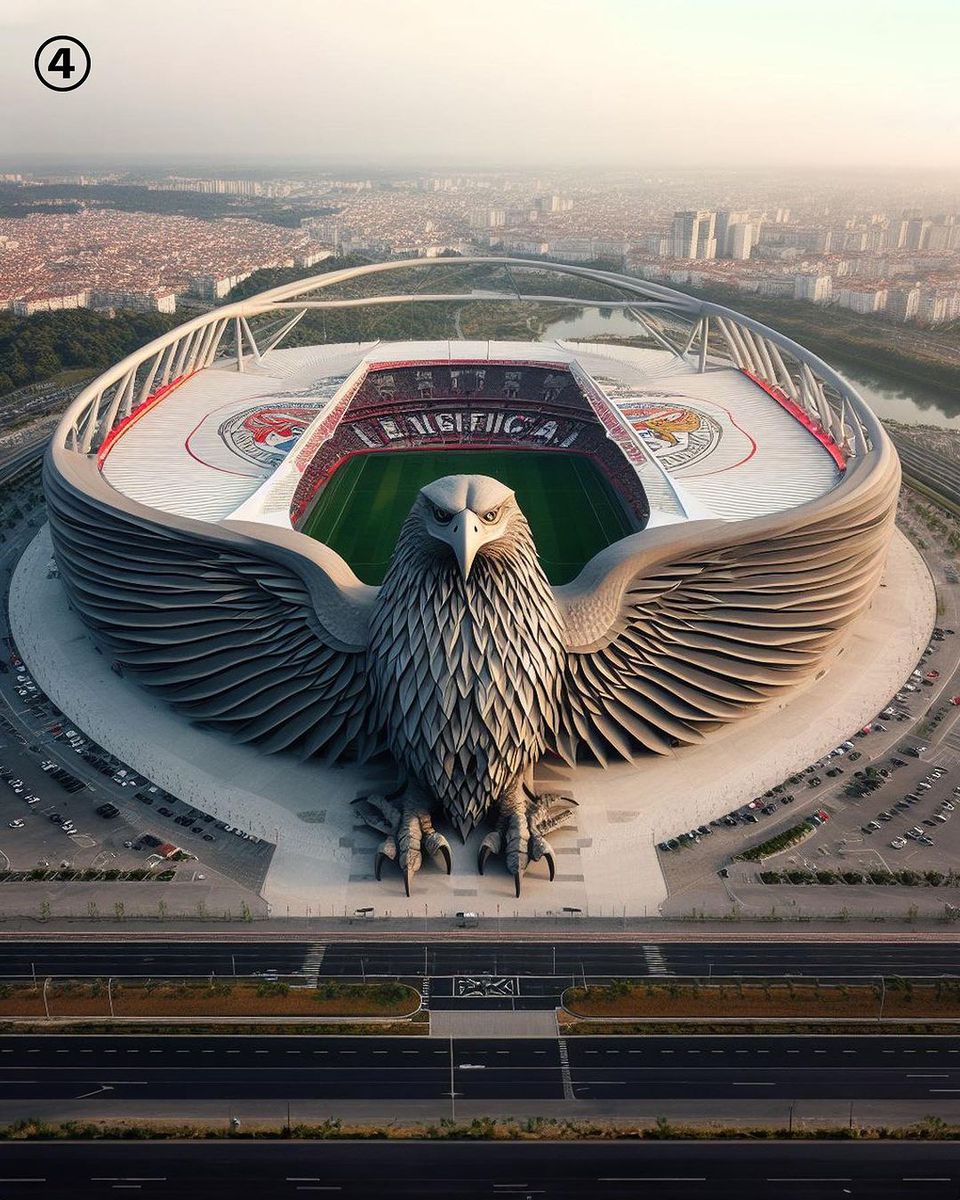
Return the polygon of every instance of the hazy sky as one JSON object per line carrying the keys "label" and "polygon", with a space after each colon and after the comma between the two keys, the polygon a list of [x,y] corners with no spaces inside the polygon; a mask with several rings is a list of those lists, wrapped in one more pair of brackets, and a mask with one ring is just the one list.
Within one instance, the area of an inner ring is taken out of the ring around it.
{"label": "hazy sky", "polygon": [[[0,0],[0,156],[7,162],[24,154],[208,156],[211,160],[278,157],[394,163],[444,160],[461,165],[566,164],[910,167],[960,169],[960,0],[387,0]],[[56,33],[76,36],[88,46],[94,62],[89,80],[75,92],[58,94],[41,87],[32,70],[39,43]]]}

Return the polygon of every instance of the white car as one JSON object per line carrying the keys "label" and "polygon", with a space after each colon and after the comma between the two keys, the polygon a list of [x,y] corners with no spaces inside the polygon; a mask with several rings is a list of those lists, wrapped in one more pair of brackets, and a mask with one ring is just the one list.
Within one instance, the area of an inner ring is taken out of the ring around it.
{"label": "white car", "polygon": [[25,824],[24,820],[20,818],[16,818],[9,822],[9,828],[14,829],[22,828]]}
{"label": "white car", "polygon": [[901,849],[908,845],[907,839],[903,837],[896,837],[890,842],[890,846],[897,849]]}

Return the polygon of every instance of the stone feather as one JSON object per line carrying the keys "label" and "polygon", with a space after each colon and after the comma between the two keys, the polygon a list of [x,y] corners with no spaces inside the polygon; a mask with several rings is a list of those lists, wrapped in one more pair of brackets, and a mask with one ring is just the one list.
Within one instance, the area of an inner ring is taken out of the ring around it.
{"label": "stone feather", "polygon": [[517,507],[510,515],[508,531],[478,555],[466,579],[451,552],[426,532],[422,495],[404,524],[371,620],[368,666],[372,700],[385,742],[402,770],[436,800],[464,838],[546,750],[551,731],[557,725],[565,657],[562,622],[551,589],[541,567],[527,521]]}

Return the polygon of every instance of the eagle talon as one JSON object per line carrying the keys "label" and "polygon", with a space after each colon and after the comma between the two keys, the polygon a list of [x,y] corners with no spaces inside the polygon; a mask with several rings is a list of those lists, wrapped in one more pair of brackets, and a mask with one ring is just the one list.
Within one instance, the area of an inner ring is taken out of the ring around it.
{"label": "eagle talon", "polygon": [[555,795],[528,796],[524,790],[507,798],[502,802],[497,828],[484,837],[478,856],[478,870],[482,875],[489,856],[503,854],[507,871],[513,876],[517,898],[521,893],[522,878],[530,863],[545,860],[550,882],[556,879],[556,863],[554,850],[544,835],[573,820],[572,801]]}
{"label": "eagle talon", "polygon": [[443,835],[434,831],[427,834],[423,843],[424,850],[434,859],[438,858],[443,860],[446,875],[452,875],[452,859],[449,844]]}
{"label": "eagle talon", "polygon": [[378,848],[375,858],[375,879],[380,882],[383,863],[386,861],[396,861],[397,849],[395,838],[391,837],[387,837]]}
{"label": "eagle talon", "polygon": [[497,855],[501,852],[502,844],[502,837],[499,831],[493,831],[485,836],[482,842],[478,855],[478,873],[483,875],[486,862],[491,854]]}
{"label": "eagle talon", "polygon": [[403,876],[405,894],[410,897],[414,875],[421,868],[424,852],[431,857],[442,861],[446,874],[452,874],[452,861],[448,841],[434,830],[431,816],[426,805],[404,794],[402,790],[388,796],[363,796],[354,801],[358,814],[366,826],[386,836],[377,849],[374,862],[374,874],[377,881],[381,881],[383,864],[388,861],[396,863]]}

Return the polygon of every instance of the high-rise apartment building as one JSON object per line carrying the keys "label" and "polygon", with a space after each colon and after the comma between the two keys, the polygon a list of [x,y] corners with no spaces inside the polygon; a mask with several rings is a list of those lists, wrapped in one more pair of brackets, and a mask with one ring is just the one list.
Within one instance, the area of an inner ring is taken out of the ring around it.
{"label": "high-rise apartment building", "polygon": [[750,222],[744,221],[735,224],[730,227],[727,240],[727,255],[730,259],[745,261],[750,259],[753,246],[754,228]]}
{"label": "high-rise apartment building", "polygon": [[908,250],[917,250],[926,249],[930,230],[931,222],[921,217],[911,217],[907,222],[906,234],[904,244],[904,248]]}
{"label": "high-rise apartment building", "polygon": [[700,210],[675,212],[672,229],[673,256],[677,258],[690,259],[712,259],[716,257],[717,243],[715,232],[716,213]]}
{"label": "high-rise apartment building", "polygon": [[829,274],[806,273],[795,275],[794,280],[794,299],[817,303],[828,303],[832,297],[832,280]]}

